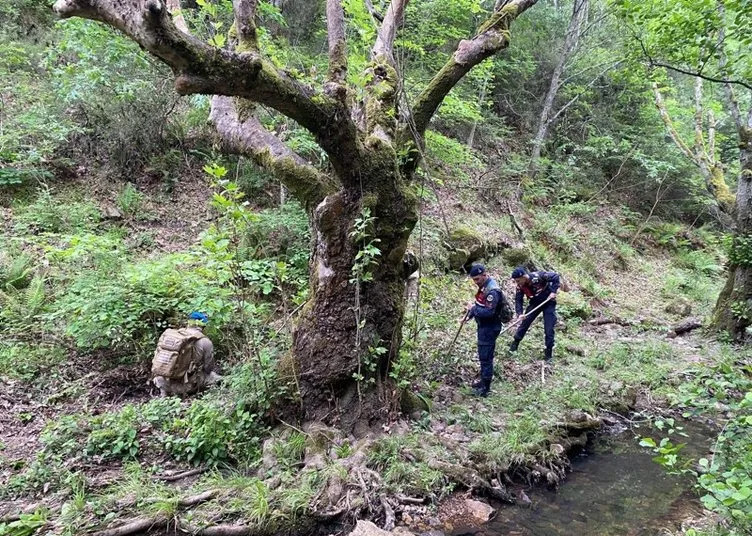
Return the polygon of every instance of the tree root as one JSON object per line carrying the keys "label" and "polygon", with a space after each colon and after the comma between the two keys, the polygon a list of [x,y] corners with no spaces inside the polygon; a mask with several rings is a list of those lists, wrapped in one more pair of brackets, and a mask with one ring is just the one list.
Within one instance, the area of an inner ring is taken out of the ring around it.
{"label": "tree root", "polygon": [[[92,533],[92,536],[123,536],[137,532],[141,532],[155,527],[158,528],[166,524],[170,521],[171,517],[166,514],[156,514],[158,515],[147,517],[141,517],[130,520],[121,526]],[[219,494],[220,489],[211,489],[198,494],[178,499],[177,506],[181,508],[193,507],[213,499]],[[148,498],[140,502],[144,504],[154,504],[165,502],[165,499],[157,498]],[[119,505],[123,508],[136,505],[138,501],[134,501],[125,505]],[[175,519],[176,525],[180,525],[179,521]],[[204,534],[200,530],[198,534]]]}
{"label": "tree root", "polygon": [[160,480],[167,482],[173,482],[196,475],[206,472],[207,468],[197,468],[173,475],[164,475],[156,477],[159,481]]}
{"label": "tree root", "polygon": [[393,530],[395,526],[395,514],[394,510],[390,504],[385,494],[382,493],[380,496],[380,502],[382,507],[384,511],[385,519],[383,528],[387,531]]}
{"label": "tree root", "polygon": [[123,525],[110,529],[95,532],[90,536],[124,536],[135,533],[142,532],[165,526],[170,522],[170,516],[163,514],[158,514],[154,516],[136,518]]}

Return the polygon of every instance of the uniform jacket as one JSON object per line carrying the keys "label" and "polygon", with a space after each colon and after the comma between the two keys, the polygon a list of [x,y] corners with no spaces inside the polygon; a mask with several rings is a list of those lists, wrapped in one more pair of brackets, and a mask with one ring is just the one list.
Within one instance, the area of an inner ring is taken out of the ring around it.
{"label": "uniform jacket", "polygon": [[501,318],[503,297],[499,285],[494,279],[489,277],[481,289],[479,289],[475,297],[475,304],[471,309],[469,313],[469,318],[475,318],[479,328],[500,328],[502,320]]}
{"label": "uniform jacket", "polygon": [[523,310],[523,303],[525,296],[529,299],[531,304],[541,304],[549,294],[558,292],[560,285],[560,278],[558,273],[554,272],[536,271],[529,274],[530,278],[526,283],[517,289],[515,296],[515,311],[517,315],[522,314]]}

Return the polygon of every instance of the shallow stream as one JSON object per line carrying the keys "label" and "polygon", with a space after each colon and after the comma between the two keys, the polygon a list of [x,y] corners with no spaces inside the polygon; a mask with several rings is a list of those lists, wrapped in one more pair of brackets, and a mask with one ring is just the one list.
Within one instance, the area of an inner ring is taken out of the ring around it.
{"label": "shallow stream", "polygon": [[[455,533],[497,536],[656,536],[676,527],[685,519],[700,511],[701,507],[690,478],[668,475],[661,466],[652,461],[653,454],[639,445],[634,435],[642,433],[660,439],[661,432],[644,430],[627,431],[615,436],[598,439],[591,448],[573,460],[572,471],[557,491],[534,489],[526,491],[532,502],[531,507],[503,506],[493,521],[479,529]],[[703,427],[685,424],[685,432],[689,435],[684,453],[695,458],[706,456],[711,445],[711,432]]]}

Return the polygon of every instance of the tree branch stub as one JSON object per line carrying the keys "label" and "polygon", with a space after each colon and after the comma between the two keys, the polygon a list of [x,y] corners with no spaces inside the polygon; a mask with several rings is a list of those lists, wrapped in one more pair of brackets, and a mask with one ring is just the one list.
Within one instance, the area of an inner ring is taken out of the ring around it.
{"label": "tree branch stub", "polygon": [[329,81],[327,93],[342,100],[344,99],[346,92],[345,86],[347,73],[347,55],[344,12],[341,0],[327,0],[326,4],[328,43],[329,64],[328,79]]}

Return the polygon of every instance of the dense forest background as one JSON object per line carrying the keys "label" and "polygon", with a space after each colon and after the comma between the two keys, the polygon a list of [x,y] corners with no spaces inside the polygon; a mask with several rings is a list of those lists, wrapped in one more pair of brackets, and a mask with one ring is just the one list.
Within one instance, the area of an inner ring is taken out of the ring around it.
{"label": "dense forest background", "polygon": [[[194,532],[233,523],[254,533],[362,517],[389,522],[407,494],[436,504],[457,489],[502,489],[490,483],[502,473],[533,474],[544,481],[564,477],[570,437],[554,424],[579,411],[596,430],[601,410],[642,413],[646,419],[715,412],[714,454],[682,465],[674,440],[651,444],[670,470],[691,472],[706,510],[701,523],[676,534],[744,534],[752,520],[751,363],[745,344],[752,308],[741,272],[752,266],[746,223],[739,221],[745,170],[746,111],[752,109],[749,2],[540,1],[513,22],[509,47],[477,66],[448,94],[428,127],[413,190],[419,216],[408,247],[412,277],[408,280],[402,342],[387,371],[399,401],[378,428],[385,436],[287,422],[286,406],[299,404],[295,371],[286,366],[296,319],[310,298],[311,214],[276,177],[250,157],[229,153],[209,121],[210,96],[176,94],[171,70],[119,32],[87,19],[57,20],[50,1],[6,0],[0,4],[0,402],[0,505],[0,534],[29,534],[20,530],[77,534],[149,512],[152,525],[179,518]],[[477,367],[473,335],[466,332],[450,354],[445,353],[465,302],[474,294],[462,269],[478,259],[487,263],[512,297],[508,272],[519,264],[560,271],[574,288],[560,298],[557,356],[563,363],[543,389],[538,383],[539,332],[529,335],[518,363],[512,364],[497,350],[498,387],[485,406],[470,400],[466,387]],[[454,50],[493,11],[495,2],[476,0],[411,0],[395,42],[399,102],[413,103]],[[160,332],[195,310],[205,311],[226,382],[196,399],[152,399],[147,385],[149,361]],[[270,62],[304,85],[324,86],[328,73],[326,2],[259,1],[257,38]],[[389,2],[344,0],[350,83],[365,88],[371,49]],[[234,40],[232,1],[185,0],[180,11],[195,36],[219,49]],[[252,111],[265,127],[323,173],[332,166],[310,131],[269,107],[256,104]],[[365,286],[382,253],[368,235],[373,215],[363,212],[352,230],[367,262],[353,270],[352,279]],[[365,344],[358,358],[358,398],[379,378],[374,372],[387,347]],[[208,470],[186,489],[173,489],[152,477],[192,464]],[[689,317],[706,327],[683,343],[665,336]],[[440,439],[446,427],[457,425],[468,440],[454,449]],[[215,492],[193,505],[179,497],[210,489]],[[358,295],[342,295],[343,307],[357,307]]]}

